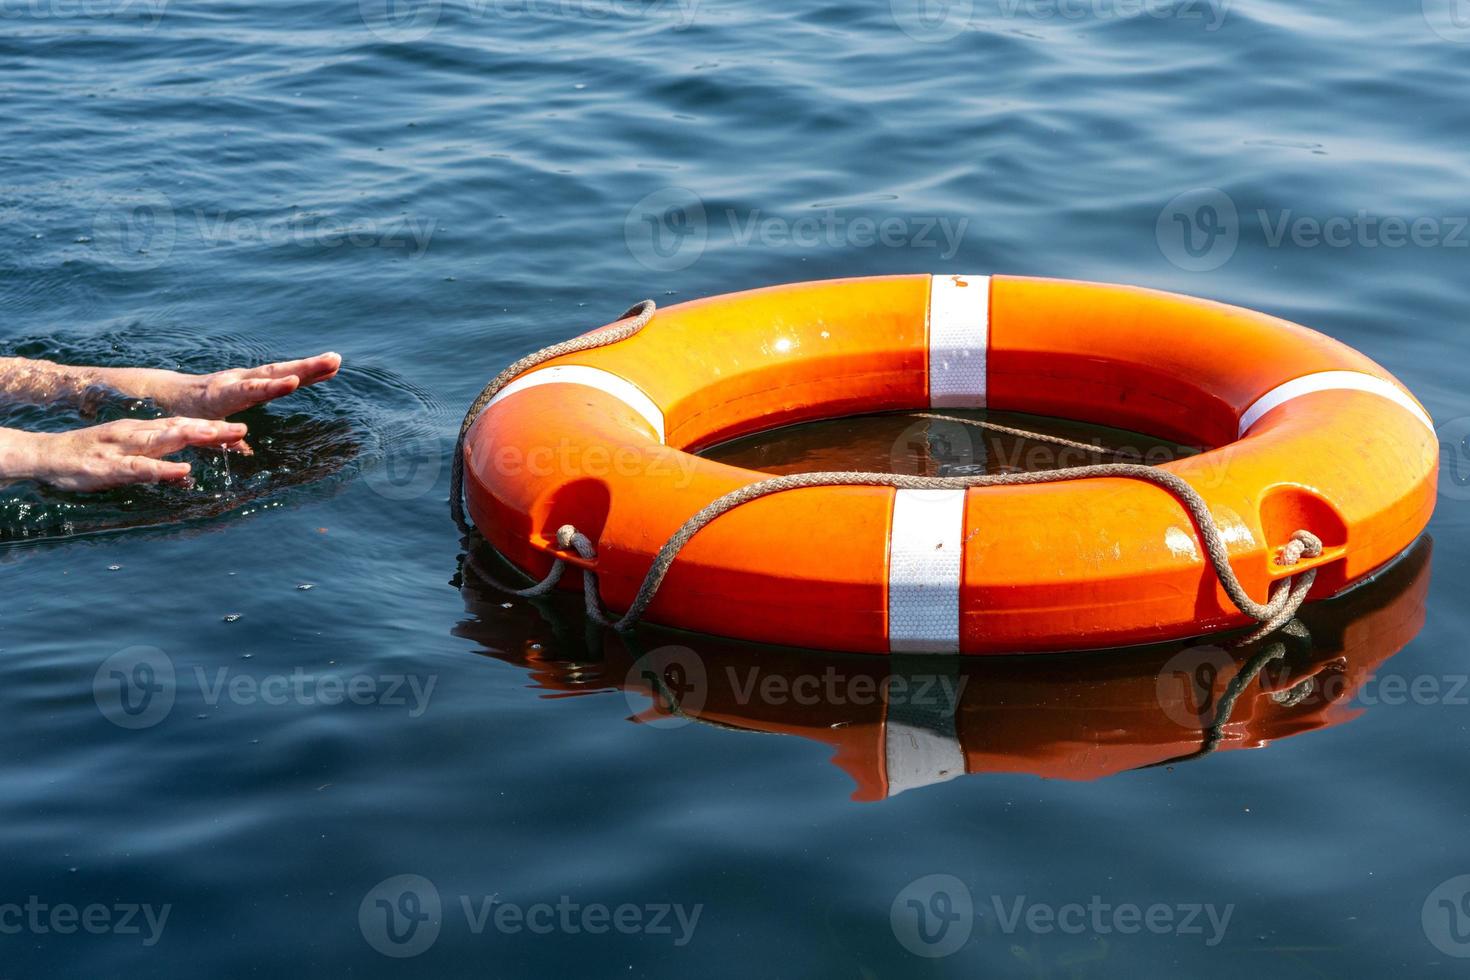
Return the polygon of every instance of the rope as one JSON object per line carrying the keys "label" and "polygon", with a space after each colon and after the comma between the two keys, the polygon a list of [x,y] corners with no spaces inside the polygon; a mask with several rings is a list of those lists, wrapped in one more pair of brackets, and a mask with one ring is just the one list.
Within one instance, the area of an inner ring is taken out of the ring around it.
{"label": "rope", "polygon": [[[841,471],[782,475],[748,484],[717,498],[684,522],[659,550],[630,607],[620,618],[612,619],[602,608],[597,573],[583,570],[585,607],[590,619],[621,632],[631,629],[651,605],[679,552],[699,531],[727,512],[761,497],[797,489],[837,486],[872,486],[899,489],[950,489],[1043,484],[1077,479],[1128,478],[1153,483],[1174,495],[1193,520],[1212,566],[1231,601],[1243,614],[1262,624],[1248,640],[1274,632],[1292,619],[1316,580],[1316,569],[1277,581],[1264,604],[1251,599],[1229,562],[1228,547],[1203,498],[1189,483],[1173,473],[1138,463],[1103,463],[1062,470],[944,477]],[[653,317],[657,305],[650,298],[632,307],[609,328],[556,344],[519,359],[489,382],[470,406],[461,425],[452,461],[450,495],[451,513],[463,534],[472,533],[463,510],[463,446],[470,427],[497,393],[515,377],[553,358],[614,344],[641,331]],[[1297,529],[1276,558],[1282,567],[1295,566],[1301,559],[1321,556],[1322,542],[1313,533]],[[975,420],[919,412],[921,417],[943,419],[1056,443],[1096,453],[1109,453],[1101,447]],[[570,523],[557,529],[558,548],[574,550],[583,560],[594,561],[598,555],[594,543]],[[557,557],[545,579],[522,591],[496,586],[517,595],[540,595],[552,590],[565,572],[565,560]]]}
{"label": "rope", "polygon": [[[629,609],[618,620],[610,620],[601,608],[596,572],[584,570],[584,590],[589,617],[620,632],[631,628],[653,601],[679,551],[702,529],[729,510],[763,497],[795,489],[835,486],[873,486],[900,489],[966,489],[977,487],[1043,484],[1075,479],[1128,478],[1154,483],[1173,493],[1195,521],[1210,561],[1229,598],[1242,613],[1261,623],[1260,634],[1274,631],[1292,619],[1315,580],[1315,569],[1276,582],[1266,603],[1253,601],[1231,566],[1224,537],[1214,524],[1205,501],[1186,481],[1172,473],[1139,464],[1100,464],[1067,470],[954,477],[928,477],[858,472],[828,472],[785,475],[752,483],[717,498],[686,521],[659,550]],[[1306,530],[1298,530],[1282,549],[1277,561],[1284,567],[1294,566],[1304,557],[1314,558],[1321,554],[1321,540]],[[558,529],[558,545],[571,546],[585,560],[597,558],[592,541],[570,524]]]}
{"label": "rope", "polygon": [[462,533],[468,534],[471,528],[465,517],[463,506],[463,484],[464,474],[463,447],[469,429],[497,393],[516,377],[549,360],[569,354],[595,349],[618,342],[639,332],[653,317],[657,305],[650,298],[632,306],[607,329],[567,340],[528,355],[514,362],[497,375],[484,387],[468,409],[458,433],[451,468],[450,500],[451,514]]}

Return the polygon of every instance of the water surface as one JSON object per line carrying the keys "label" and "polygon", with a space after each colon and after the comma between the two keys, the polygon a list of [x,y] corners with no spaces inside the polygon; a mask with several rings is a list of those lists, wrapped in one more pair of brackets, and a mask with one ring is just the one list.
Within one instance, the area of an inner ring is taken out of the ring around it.
{"label": "water surface", "polygon": [[[1360,595],[1311,610],[1308,629],[1254,674],[1210,752],[1206,722],[1231,679],[1265,651],[1204,641],[1093,658],[902,666],[749,647],[650,629],[627,644],[583,627],[575,600],[508,601],[460,570],[460,542],[443,504],[458,412],[513,357],[607,320],[646,295],[662,303],[784,281],[899,272],[1001,272],[1129,282],[1218,298],[1305,322],[1365,351],[1405,380],[1434,415],[1454,461],[1466,463],[1467,149],[1470,36],[1450,3],[1029,3],[662,2],[68,4],[0,3],[0,310],[5,351],[195,369],[335,349],[347,359],[340,379],[249,415],[263,450],[252,464],[199,455],[196,489],[118,493],[92,502],[15,490],[4,500],[0,616],[0,976],[36,976],[1220,976],[1455,975],[1470,949],[1464,758],[1470,746],[1465,644],[1469,494],[1459,473],[1447,475],[1428,543]],[[962,739],[964,771],[925,781],[901,764],[936,730]],[[681,649],[711,669],[703,706],[646,679],[688,676]],[[548,933],[489,913],[545,905],[559,917]],[[899,678],[958,698],[871,700]],[[97,935],[50,914],[96,905],[107,915]],[[842,696],[800,704],[801,681],[832,676]],[[1154,929],[1113,914],[1160,906]],[[6,424],[68,424],[15,409]]]}

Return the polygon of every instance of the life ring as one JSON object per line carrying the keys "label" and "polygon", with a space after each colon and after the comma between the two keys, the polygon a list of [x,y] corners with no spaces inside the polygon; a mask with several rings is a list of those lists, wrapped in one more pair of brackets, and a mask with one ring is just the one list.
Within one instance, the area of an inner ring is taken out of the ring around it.
{"label": "life ring", "polygon": [[[556,560],[596,573],[603,601],[615,610],[630,605],[662,544],[691,516],[717,498],[766,476],[693,455],[706,447],[759,430],[835,416],[932,408],[992,408],[1091,421],[1209,448],[1163,466],[1201,494],[1228,548],[1229,565],[1250,595],[1263,602],[1274,582],[1311,568],[1318,573],[1309,599],[1335,595],[1387,563],[1419,537],[1434,506],[1439,447],[1430,416],[1402,384],[1368,357],[1311,329],[1239,307],[1135,287],[1008,276],[910,275],[790,284],[692,301],[661,310],[643,330],[619,342],[540,363],[498,390],[466,434],[463,452],[466,506],[489,543],[526,574],[544,577]],[[654,623],[756,641],[869,653],[929,652],[979,654],[1109,647],[1172,639],[1247,625],[1202,553],[1198,530],[1176,496],[1138,480],[1109,478],[964,490],[908,490],[862,486],[803,488],[764,497],[724,514],[686,543],[646,615]],[[1279,552],[1298,528],[1320,537],[1321,553],[1287,567]],[[572,524],[596,544],[595,557],[584,557],[556,536]]]}

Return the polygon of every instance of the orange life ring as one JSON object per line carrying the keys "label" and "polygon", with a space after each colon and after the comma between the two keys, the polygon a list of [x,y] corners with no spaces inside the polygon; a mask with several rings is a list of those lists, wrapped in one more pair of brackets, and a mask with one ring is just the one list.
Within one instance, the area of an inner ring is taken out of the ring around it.
{"label": "orange life ring", "polygon": [[[464,445],[467,509],[490,543],[521,570],[540,577],[556,558],[597,573],[606,604],[626,609],[663,542],[706,503],[765,475],[692,455],[721,441],[772,427],[841,415],[949,407],[993,408],[1092,421],[1210,448],[1165,465],[1205,497],[1241,583],[1261,602],[1275,580],[1316,567],[1313,600],[1338,593],[1384,565],[1418,538],[1433,510],[1439,446],[1428,414],[1401,383],[1369,358],[1313,330],[1234,306],[1134,287],[1018,277],[911,275],[792,284],[692,301],[662,310],[644,330],[620,342],[539,364],[501,389],[474,424]],[[654,623],[758,641],[871,653],[932,651],[977,654],[1093,648],[1179,638],[1249,624],[1222,590],[1186,511],[1170,492],[1133,479],[1104,479],[949,491],[856,487],[803,488],[757,499],[717,519],[686,545],[647,614]],[[1289,568],[1277,552],[1298,528],[1319,536],[1323,553]],[[557,545],[556,528],[572,523],[597,543],[591,561]]]}

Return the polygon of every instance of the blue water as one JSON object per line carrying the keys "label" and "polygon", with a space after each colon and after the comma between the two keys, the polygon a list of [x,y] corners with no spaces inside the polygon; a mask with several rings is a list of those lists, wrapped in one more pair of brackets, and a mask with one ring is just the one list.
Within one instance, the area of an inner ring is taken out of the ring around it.
{"label": "blue water", "polygon": [[[779,4],[767,0],[232,3],[0,0],[0,324],[5,352],[202,368],[334,348],[347,359],[341,378],[250,416],[264,447],[251,464],[198,453],[199,487],[70,499],[17,487],[5,492],[0,574],[0,976],[1052,976],[1412,976],[1462,973],[1470,950],[1467,629],[1469,491],[1449,470],[1427,543],[1365,593],[1308,614],[1310,632],[1250,682],[1213,753],[1198,723],[1250,655],[1192,643],[1110,656],[900,668],[933,683],[967,678],[961,712],[885,709],[851,693],[888,678],[888,664],[747,648],[649,630],[630,646],[584,629],[574,600],[539,606],[466,585],[444,499],[458,412],[514,356],[610,319],[645,295],[664,303],[775,282],[896,272],[1002,272],[1130,282],[1218,298],[1305,322],[1366,351],[1407,382],[1435,416],[1452,461],[1466,462],[1470,132],[1470,15],[1453,2],[1024,0]],[[962,737],[972,772],[906,788],[885,771],[885,731]],[[833,673],[845,698],[738,697],[751,675],[786,685]],[[645,677],[680,678],[691,663],[708,673],[706,703],[674,702]],[[55,427],[80,421],[12,409],[4,424]]]}

